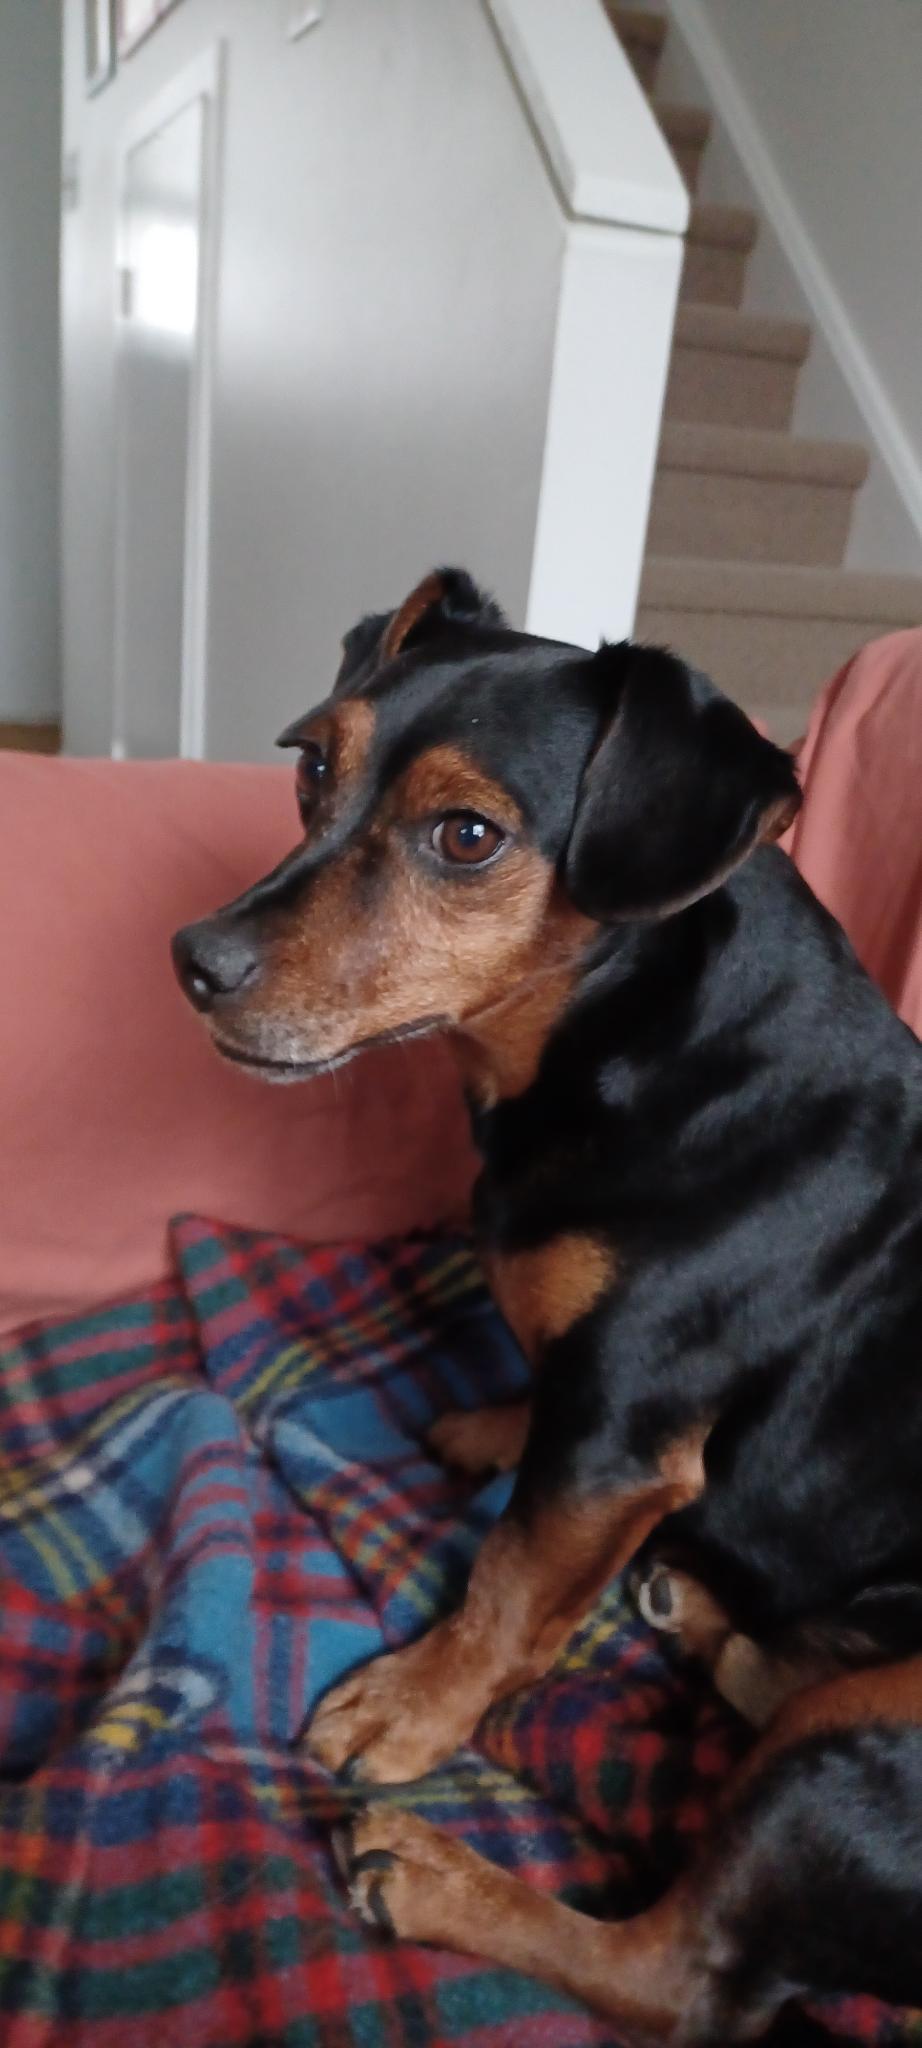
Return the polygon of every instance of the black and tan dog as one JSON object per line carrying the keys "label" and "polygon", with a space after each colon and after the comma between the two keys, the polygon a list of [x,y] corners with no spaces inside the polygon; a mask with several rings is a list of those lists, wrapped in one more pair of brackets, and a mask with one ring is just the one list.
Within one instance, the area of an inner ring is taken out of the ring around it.
{"label": "black and tan dog", "polygon": [[304,841],[270,877],[174,942],[179,977],[224,1054],[270,1077],[296,1078],[337,1065],[371,1042],[439,1030],[454,1040],[483,1160],[475,1214],[494,1293],[535,1369],[532,1405],[444,1419],[435,1436],[443,1456],[469,1469],[519,1466],[510,1507],[481,1549],[462,1608],[417,1643],[358,1671],[323,1701],[308,1736],[315,1757],[379,1783],[413,1780],[465,1741],[489,1705],[546,1672],[602,1584],[634,1557],[643,1610],[710,1663],[719,1689],[764,1730],[717,1816],[709,1849],[653,1911],[623,1925],[600,1925],[548,1900],[392,1805],[362,1815],[345,1850],[357,1904],[402,1935],[464,1948],[554,1980],[637,2034],[722,2044],[758,2036],[792,1995],[849,1989],[922,2004],[922,1058],[774,840],[800,801],[791,762],[699,675],[666,652],[624,645],[588,652],[515,633],[460,571],[430,576],[395,614],[367,619],[348,636],[333,696],[282,737],[297,752]]}

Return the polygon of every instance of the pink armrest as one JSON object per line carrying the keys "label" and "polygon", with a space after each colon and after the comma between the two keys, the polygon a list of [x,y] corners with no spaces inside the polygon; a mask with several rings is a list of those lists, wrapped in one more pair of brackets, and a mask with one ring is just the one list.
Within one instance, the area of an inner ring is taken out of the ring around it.
{"label": "pink armrest", "polygon": [[166,1219],[184,1208],[318,1241],[350,1236],[373,1237],[463,1213],[472,1173],[470,1142],[450,1056],[436,1045],[370,1055],[342,1073],[299,1088],[269,1088],[219,1063],[174,983],[167,946],[172,929],[227,900],[278,860],[297,838],[291,770],[171,762],[126,764],[45,759],[0,753],[0,928],[3,944],[0,1056],[0,1329],[37,1314],[75,1309],[153,1279],[164,1270]]}
{"label": "pink armrest", "polygon": [[922,1036],[922,628],[889,635],[863,649],[827,684],[815,708],[801,756],[806,801],[789,839],[790,851],[806,879],[846,929],[862,961],[912,1028]]}

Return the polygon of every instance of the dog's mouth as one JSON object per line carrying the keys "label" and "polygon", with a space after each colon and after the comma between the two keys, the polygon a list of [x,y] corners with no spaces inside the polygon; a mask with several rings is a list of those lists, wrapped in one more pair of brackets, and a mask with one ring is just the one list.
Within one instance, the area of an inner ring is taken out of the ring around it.
{"label": "dog's mouth", "polygon": [[269,1081],[290,1081],[305,1080],[338,1070],[368,1050],[430,1035],[445,1028],[448,1020],[438,1015],[362,1037],[334,1054],[305,1060],[272,1058],[259,1053],[212,1033],[212,1043],[224,1059],[241,1066]]}

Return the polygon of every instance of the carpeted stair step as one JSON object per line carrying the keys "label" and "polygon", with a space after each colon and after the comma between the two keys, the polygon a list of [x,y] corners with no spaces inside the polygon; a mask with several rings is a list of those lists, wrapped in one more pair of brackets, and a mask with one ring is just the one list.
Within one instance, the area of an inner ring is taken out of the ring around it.
{"label": "carpeted stair step", "polygon": [[858,444],[800,440],[788,434],[758,431],[754,429],[667,422],[662,432],[647,540],[647,552],[672,556],[824,566],[838,566],[844,552],[855,493],[868,471],[868,453]]}
{"label": "carpeted stair step", "polygon": [[677,560],[648,555],[644,570],[635,630],[637,638],[668,644],[703,668],[783,742],[792,742],[804,729],[818,689],[852,653],[868,641],[922,621],[922,578],[837,570],[741,564],[735,561]]}
{"label": "carpeted stair step", "polygon": [[757,218],[749,209],[697,203],[692,206],[681,285],[683,301],[737,307],[742,297],[747,260],[756,239]]}
{"label": "carpeted stair step", "polygon": [[57,754],[60,750],[60,729],[58,725],[48,722],[14,721],[0,723],[0,749],[42,754]]}
{"label": "carpeted stair step", "polygon": [[639,9],[614,5],[611,0],[606,0],[606,10],[630,61],[645,91],[649,93],[653,91],[668,24],[664,16]]}
{"label": "carpeted stair step", "polygon": [[705,109],[677,103],[656,102],[652,109],[690,193],[696,190],[703,154],[711,130],[711,117]]}
{"label": "carpeted stair step", "polygon": [[810,328],[793,320],[769,318],[719,306],[683,304],[678,309],[666,403],[666,419],[686,423],[709,424],[783,431],[789,427],[799,371],[809,350]]}

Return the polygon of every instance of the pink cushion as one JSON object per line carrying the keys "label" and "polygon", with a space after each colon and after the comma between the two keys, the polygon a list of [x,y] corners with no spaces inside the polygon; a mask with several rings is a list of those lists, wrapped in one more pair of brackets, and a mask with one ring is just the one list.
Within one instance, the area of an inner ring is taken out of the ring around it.
{"label": "pink cushion", "polygon": [[470,1184],[472,1155],[451,1056],[436,1044],[369,1055],[340,1074],[301,1087],[272,1089],[220,1063],[174,981],[167,947],[172,930],[236,894],[282,856],[297,836],[290,768],[55,760],[0,753],[0,930],[4,936],[0,1023],[0,1329],[37,1314],[75,1309],[145,1283],[165,1268],[167,1218],[187,1209],[315,1241],[398,1232],[461,1214]]}
{"label": "pink cushion", "polygon": [[888,635],[864,648],[824,688],[815,709],[800,758],[806,801],[787,842],[806,880],[845,927],[862,961],[908,1024],[922,1036],[922,647],[922,628]]}

